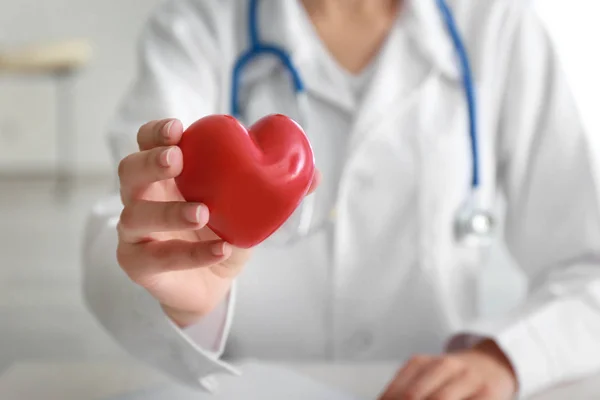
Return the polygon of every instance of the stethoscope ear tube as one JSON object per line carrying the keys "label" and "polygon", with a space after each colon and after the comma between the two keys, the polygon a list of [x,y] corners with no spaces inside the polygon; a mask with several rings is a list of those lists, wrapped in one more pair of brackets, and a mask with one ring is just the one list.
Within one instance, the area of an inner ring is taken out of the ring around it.
{"label": "stethoscope ear tube", "polygon": [[476,102],[476,93],[473,75],[467,51],[460,34],[454,16],[445,0],[437,0],[438,6],[454,46],[461,65],[466,102],[468,107],[469,125],[469,134],[472,158],[471,192],[458,212],[455,219],[455,237],[457,241],[469,245],[487,245],[491,242],[495,224],[494,216],[490,210],[482,207],[478,193],[481,189],[478,132],[478,126]]}
{"label": "stethoscope ear tube", "polygon": [[471,147],[472,159],[472,180],[471,178],[472,191],[476,191],[479,187],[480,183],[478,136],[478,125],[476,103],[476,96],[472,71],[467,51],[460,34],[454,16],[445,0],[437,0],[438,5],[447,29],[454,45],[457,56],[461,65],[465,98],[468,108],[469,126],[469,135]]}

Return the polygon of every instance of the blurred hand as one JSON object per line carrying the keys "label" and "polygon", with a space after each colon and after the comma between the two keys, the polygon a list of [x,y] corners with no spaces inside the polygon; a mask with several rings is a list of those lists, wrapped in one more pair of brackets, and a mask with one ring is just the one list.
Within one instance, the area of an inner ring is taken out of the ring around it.
{"label": "blurred hand", "polygon": [[515,396],[517,389],[517,379],[507,358],[493,341],[487,340],[472,349],[458,353],[442,355],[438,357],[424,356],[417,356],[413,358],[399,371],[379,400],[510,400]]}
{"label": "blurred hand", "polygon": [[[223,241],[206,226],[211,214],[206,205],[185,202],[173,179],[181,173],[183,166],[182,152],[177,145],[183,133],[183,125],[175,119],[149,122],[140,128],[137,139],[140,151],[129,155],[121,161],[119,167],[120,191],[124,207],[118,225],[119,242],[117,256],[119,264],[132,280],[147,290],[159,301],[167,315],[180,326],[190,325],[212,311],[226,296],[233,280],[239,273],[250,256],[251,250],[238,249]],[[317,186],[319,178],[317,173],[311,191]]]}

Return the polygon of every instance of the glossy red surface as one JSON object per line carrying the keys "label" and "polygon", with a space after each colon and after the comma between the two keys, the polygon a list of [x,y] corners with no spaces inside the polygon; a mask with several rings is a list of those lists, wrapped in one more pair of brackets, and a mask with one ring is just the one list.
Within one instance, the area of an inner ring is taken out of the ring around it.
{"label": "glossy red surface", "polygon": [[298,206],[308,191],[315,172],[313,153],[308,139],[299,125],[285,115],[272,115],[264,117],[247,130],[235,118],[225,115],[211,115],[198,120],[185,131],[179,145],[183,153],[184,166],[181,175],[176,178],[177,185],[186,201],[206,203],[211,213],[209,226],[219,237],[235,246],[245,248],[253,247],[266,239],[284,223]]}

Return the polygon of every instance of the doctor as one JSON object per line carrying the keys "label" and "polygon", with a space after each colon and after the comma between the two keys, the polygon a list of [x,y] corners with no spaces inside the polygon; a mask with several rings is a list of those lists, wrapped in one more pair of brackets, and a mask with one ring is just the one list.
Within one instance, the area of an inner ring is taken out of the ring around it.
{"label": "doctor", "polygon": [[[234,371],[221,356],[297,359],[408,361],[382,394],[382,399],[508,399],[517,393],[526,397],[558,382],[581,377],[600,369],[600,208],[597,174],[593,170],[589,144],[551,43],[527,1],[516,0],[380,0],[374,1],[308,0],[300,1],[170,0],[156,11],[142,35],[138,76],[125,99],[111,130],[110,143],[119,163],[120,195],[102,201],[95,207],[87,227],[84,254],[84,294],[89,307],[112,336],[132,354],[182,382],[203,388],[212,374]],[[205,227],[211,211],[201,204],[184,203],[173,181],[183,168],[178,142],[184,128],[206,114],[235,113],[248,125],[265,115],[279,112],[302,123],[313,145],[320,178],[305,203],[276,235],[253,250],[241,250],[221,241]],[[477,312],[476,284],[493,220],[494,201],[501,195],[507,199],[506,242],[514,257],[531,281],[528,300],[499,319],[480,319]],[[245,52],[275,47],[244,65]]]}

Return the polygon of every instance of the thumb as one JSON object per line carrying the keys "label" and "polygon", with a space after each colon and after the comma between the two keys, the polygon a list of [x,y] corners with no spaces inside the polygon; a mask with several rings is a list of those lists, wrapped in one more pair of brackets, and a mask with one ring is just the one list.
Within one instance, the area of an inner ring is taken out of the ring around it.
{"label": "thumb", "polygon": [[322,178],[322,176],[319,170],[315,170],[314,176],[307,194],[308,195],[312,194],[317,188],[321,182]]}

